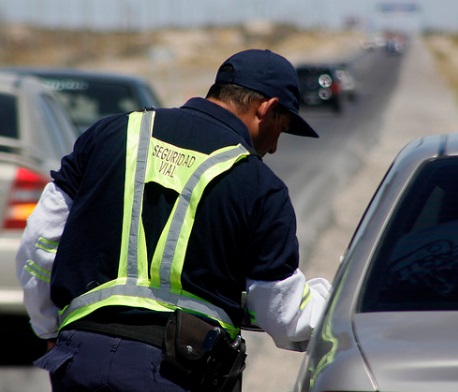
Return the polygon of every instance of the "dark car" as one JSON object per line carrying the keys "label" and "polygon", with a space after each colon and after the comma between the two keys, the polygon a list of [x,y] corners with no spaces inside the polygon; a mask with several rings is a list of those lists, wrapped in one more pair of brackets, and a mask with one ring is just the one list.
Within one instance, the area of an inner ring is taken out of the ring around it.
{"label": "dark car", "polygon": [[356,392],[428,392],[433,391],[456,392],[458,384],[458,341],[457,337],[458,313],[458,133],[420,138],[409,143],[396,157],[365,212],[345,252],[333,283],[333,289],[320,322],[315,330],[295,385],[295,392],[351,391]]}
{"label": "dark car", "polygon": [[99,119],[112,114],[141,109],[147,107],[160,107],[161,104],[152,86],[145,80],[137,76],[102,72],[88,71],[76,69],[36,68],[10,68],[9,70],[17,73],[34,75],[40,78],[45,86],[57,92],[68,110],[72,119],[80,132],[85,130]]}
{"label": "dark car", "polygon": [[312,107],[316,108],[323,107],[330,108],[335,112],[339,112],[342,110],[341,93],[342,89],[334,66],[326,64],[303,64],[296,67],[296,71],[298,76],[300,88],[301,100],[301,104],[306,107]]}

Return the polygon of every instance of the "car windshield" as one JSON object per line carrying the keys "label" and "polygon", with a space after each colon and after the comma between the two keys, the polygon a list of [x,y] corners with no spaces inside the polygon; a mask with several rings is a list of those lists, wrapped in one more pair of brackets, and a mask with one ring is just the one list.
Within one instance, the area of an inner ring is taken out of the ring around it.
{"label": "car windshield", "polygon": [[67,78],[52,78],[50,77],[46,79],[46,86],[56,91],[66,106],[72,119],[79,129],[83,131],[91,125],[101,118],[112,114],[126,112],[144,108],[139,102],[139,99],[131,87],[126,85],[102,82],[69,77]]}
{"label": "car windshield", "polygon": [[390,220],[373,259],[360,304],[360,312],[383,311],[458,310],[458,158],[443,158],[430,161],[424,164],[414,178]]}
{"label": "car windshield", "polygon": [[0,137],[18,138],[17,100],[15,96],[8,94],[0,94]]}

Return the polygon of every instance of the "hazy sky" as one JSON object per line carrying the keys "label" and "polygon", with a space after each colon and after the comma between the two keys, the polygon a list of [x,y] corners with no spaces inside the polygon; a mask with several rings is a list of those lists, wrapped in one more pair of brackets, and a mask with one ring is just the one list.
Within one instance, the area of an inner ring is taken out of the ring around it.
{"label": "hazy sky", "polygon": [[[228,1],[212,0],[13,0],[0,0],[0,21],[20,21],[56,27],[107,29],[149,29],[169,26],[192,27],[211,24],[215,25],[230,24],[255,20],[265,20],[277,22],[288,22],[306,28],[322,27],[333,29],[342,28],[345,18],[356,17],[363,21],[366,29],[373,29],[382,25],[391,24],[410,29],[428,28],[458,31],[458,0],[313,0],[232,0]],[[381,12],[382,7],[392,12]],[[402,11],[406,9],[416,9],[412,12]]]}

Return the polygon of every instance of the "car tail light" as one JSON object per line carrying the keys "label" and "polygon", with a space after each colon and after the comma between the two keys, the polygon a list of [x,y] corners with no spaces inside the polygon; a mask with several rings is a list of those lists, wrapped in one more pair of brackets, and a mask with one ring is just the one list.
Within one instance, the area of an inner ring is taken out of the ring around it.
{"label": "car tail light", "polygon": [[340,93],[342,89],[340,82],[339,82],[336,80],[331,86],[331,91],[332,91],[334,95],[336,95]]}
{"label": "car tail light", "polygon": [[27,219],[35,207],[45,186],[49,181],[49,179],[32,171],[23,168],[19,168],[16,173],[16,177],[12,185],[5,218],[3,225],[3,229],[20,229],[25,228]]}

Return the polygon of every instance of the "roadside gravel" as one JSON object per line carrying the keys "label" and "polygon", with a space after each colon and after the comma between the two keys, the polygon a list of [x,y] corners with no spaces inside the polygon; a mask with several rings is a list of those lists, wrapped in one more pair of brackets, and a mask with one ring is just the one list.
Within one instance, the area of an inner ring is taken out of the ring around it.
{"label": "roadside gravel", "polygon": [[[360,169],[333,202],[331,206],[333,219],[328,228],[323,231],[309,256],[304,271],[307,277],[321,276],[332,279],[342,255],[364,210],[391,162],[401,148],[409,141],[415,138],[431,134],[454,132],[458,131],[458,117],[457,104],[453,94],[437,71],[432,57],[420,39],[414,39],[404,61],[396,90],[383,116],[382,128],[378,134],[378,141],[368,152]],[[244,391],[259,391],[268,392],[291,391],[304,354],[289,352],[275,348],[269,337],[264,334],[246,334],[248,349],[248,364],[244,376]]]}

